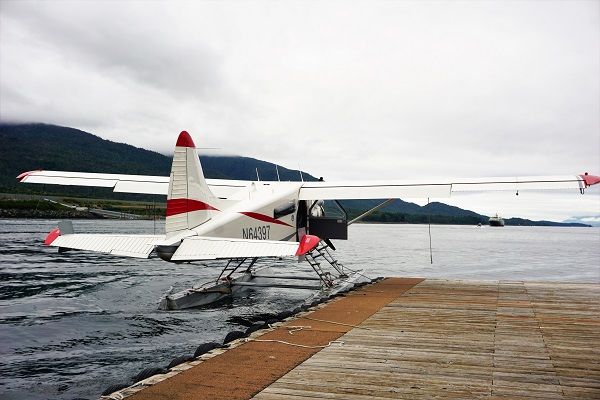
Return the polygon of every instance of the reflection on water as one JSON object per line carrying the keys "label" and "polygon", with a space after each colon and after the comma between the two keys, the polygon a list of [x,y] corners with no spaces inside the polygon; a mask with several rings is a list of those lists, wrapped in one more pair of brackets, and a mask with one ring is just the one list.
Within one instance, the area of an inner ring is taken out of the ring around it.
{"label": "reflection on water", "polygon": [[[145,367],[166,365],[176,356],[192,353],[198,344],[210,341],[220,341],[246,317],[266,313],[273,313],[293,308],[310,295],[310,291],[273,289],[251,290],[229,302],[203,309],[165,312],[157,310],[158,300],[171,289],[182,289],[214,277],[218,271],[207,266],[191,264],[169,264],[156,259],[147,260],[127,259],[81,252],[58,254],[56,250],[40,246],[45,235],[57,221],[21,220],[2,220],[0,226],[0,335],[0,393],[2,399],[95,398],[110,384],[132,376]],[[410,276],[469,279],[544,280],[590,282],[600,282],[600,228],[564,228],[432,226],[434,265],[429,264],[429,242],[426,225],[358,225],[350,227],[350,241],[336,241],[339,259],[351,268],[364,268],[369,276]],[[74,221],[76,231],[92,233],[153,233],[153,221]],[[289,274],[290,270],[308,272],[308,265],[278,261],[271,269]]]}

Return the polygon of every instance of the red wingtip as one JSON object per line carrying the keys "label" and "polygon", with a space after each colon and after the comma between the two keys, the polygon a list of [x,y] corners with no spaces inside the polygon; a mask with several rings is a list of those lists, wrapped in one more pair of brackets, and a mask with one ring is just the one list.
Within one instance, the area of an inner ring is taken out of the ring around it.
{"label": "red wingtip", "polygon": [[44,245],[49,246],[55,240],[60,236],[60,232],[59,228],[56,228],[49,232],[44,241]]}
{"label": "red wingtip", "polygon": [[584,180],[585,185],[587,187],[600,183],[600,176],[589,175],[587,172],[584,174],[579,176]]}
{"label": "red wingtip", "polygon": [[195,145],[191,137],[187,131],[182,131],[179,135],[176,144],[177,147],[184,147],[195,148]]}
{"label": "red wingtip", "polygon": [[41,171],[41,169],[37,169],[39,170],[36,170],[24,172],[20,174],[15,178],[20,181],[21,181],[29,175],[37,171]]}
{"label": "red wingtip", "polygon": [[316,236],[312,235],[305,235],[301,238],[299,246],[295,255],[300,256],[305,254],[309,252],[313,249],[319,244],[320,240],[320,238]]}

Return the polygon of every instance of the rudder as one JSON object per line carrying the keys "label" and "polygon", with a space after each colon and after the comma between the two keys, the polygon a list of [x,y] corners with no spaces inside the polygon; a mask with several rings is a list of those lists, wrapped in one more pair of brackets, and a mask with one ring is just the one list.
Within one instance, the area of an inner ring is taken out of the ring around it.
{"label": "rudder", "polygon": [[182,131],[177,140],[172,163],[167,200],[165,231],[168,238],[181,231],[193,228],[204,223],[210,219],[214,213],[219,211],[218,206],[219,200],[211,191],[206,182],[197,152],[192,138],[186,131]]}

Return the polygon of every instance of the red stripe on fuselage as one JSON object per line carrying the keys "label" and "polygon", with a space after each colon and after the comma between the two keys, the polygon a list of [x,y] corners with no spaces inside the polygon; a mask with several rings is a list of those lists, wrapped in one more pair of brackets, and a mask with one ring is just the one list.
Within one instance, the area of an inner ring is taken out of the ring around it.
{"label": "red stripe on fuselage", "polygon": [[254,212],[240,212],[240,213],[249,217],[255,219],[265,222],[282,225],[291,227],[292,226],[282,221],[278,220],[266,215]]}
{"label": "red stripe on fuselage", "polygon": [[204,210],[212,210],[219,211],[219,210],[201,201],[189,199],[171,199],[167,200],[167,204],[166,215],[167,217],[190,212]]}

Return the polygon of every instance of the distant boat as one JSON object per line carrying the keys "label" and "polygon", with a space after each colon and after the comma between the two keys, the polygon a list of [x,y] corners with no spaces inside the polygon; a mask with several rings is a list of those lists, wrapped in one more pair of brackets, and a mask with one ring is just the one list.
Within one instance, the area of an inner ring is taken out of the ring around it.
{"label": "distant boat", "polygon": [[494,217],[490,217],[489,220],[489,225],[492,226],[503,227],[505,224],[504,220],[496,214]]}

